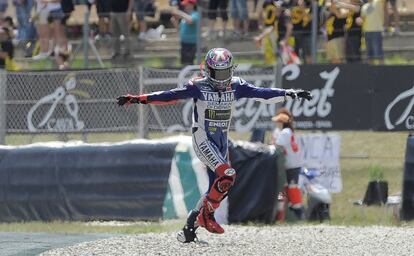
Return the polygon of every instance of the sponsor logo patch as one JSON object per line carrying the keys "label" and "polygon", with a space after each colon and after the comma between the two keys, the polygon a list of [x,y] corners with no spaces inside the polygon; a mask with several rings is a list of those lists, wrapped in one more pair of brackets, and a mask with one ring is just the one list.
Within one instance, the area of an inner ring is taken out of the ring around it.
{"label": "sponsor logo patch", "polygon": [[234,169],[232,168],[230,169],[226,169],[224,172],[224,174],[228,176],[232,176],[236,173]]}

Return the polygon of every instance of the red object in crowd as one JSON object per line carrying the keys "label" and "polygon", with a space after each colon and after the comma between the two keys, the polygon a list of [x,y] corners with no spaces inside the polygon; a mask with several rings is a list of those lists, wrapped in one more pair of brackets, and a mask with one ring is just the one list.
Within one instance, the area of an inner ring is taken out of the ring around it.
{"label": "red object in crowd", "polygon": [[182,0],[181,3],[182,6],[184,6],[188,4],[191,4],[196,5],[197,4],[197,0]]}

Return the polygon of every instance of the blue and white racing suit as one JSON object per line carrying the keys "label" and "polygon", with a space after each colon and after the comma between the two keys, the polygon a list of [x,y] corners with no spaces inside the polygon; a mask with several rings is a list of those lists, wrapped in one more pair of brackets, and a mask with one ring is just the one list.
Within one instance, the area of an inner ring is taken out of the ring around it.
{"label": "blue and white racing suit", "polygon": [[[283,101],[286,97],[286,90],[275,88],[264,88],[256,87],[239,77],[233,77],[226,89],[222,91],[218,91],[211,86],[206,78],[194,79],[187,82],[183,88],[179,88],[166,91],[156,92],[145,95],[146,99],[149,104],[166,103],[172,103],[178,100],[182,99],[193,98],[193,118],[192,130],[193,146],[198,157],[210,170],[215,171],[217,167],[223,164],[228,164],[227,156],[228,152],[228,141],[227,134],[229,129],[233,108],[236,100],[244,98],[253,98],[270,103]],[[210,186],[212,179],[210,172]]]}

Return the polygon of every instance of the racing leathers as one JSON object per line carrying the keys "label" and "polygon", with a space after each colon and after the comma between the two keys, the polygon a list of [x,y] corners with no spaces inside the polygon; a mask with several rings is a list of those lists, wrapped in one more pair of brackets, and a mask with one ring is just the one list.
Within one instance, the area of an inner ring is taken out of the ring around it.
{"label": "racing leathers", "polygon": [[228,140],[227,136],[235,101],[244,98],[251,98],[270,103],[279,102],[285,100],[288,95],[291,98],[310,96],[309,92],[279,89],[277,88],[264,88],[256,87],[242,79],[238,77],[233,77],[228,85],[224,90],[220,91],[211,86],[207,78],[193,79],[189,81],[181,88],[141,95],[136,96],[132,95],[123,96],[118,99],[118,104],[122,105],[126,103],[157,104],[171,104],[181,99],[193,99],[192,130],[193,146],[197,156],[209,169],[210,184],[209,189],[206,194],[200,201],[195,210],[200,212],[197,217],[197,221],[199,225],[204,227],[209,231],[215,233],[223,233],[224,231],[220,225],[214,220],[214,212],[233,185],[236,177],[236,171],[229,165],[228,156]]}
{"label": "racing leathers", "polygon": [[193,145],[196,153],[200,160],[212,170],[216,170],[218,166],[228,163],[227,158],[227,148],[228,144],[227,135],[235,102],[236,100],[244,98],[252,98],[270,103],[281,102],[286,98],[286,90],[274,88],[264,88],[256,87],[239,77],[233,77],[225,91],[217,91],[210,86],[207,78],[194,79],[189,81],[181,88],[174,89],[167,91],[156,92],[139,96],[141,103],[158,104],[172,104],[181,99],[191,98],[193,100],[192,129]]}

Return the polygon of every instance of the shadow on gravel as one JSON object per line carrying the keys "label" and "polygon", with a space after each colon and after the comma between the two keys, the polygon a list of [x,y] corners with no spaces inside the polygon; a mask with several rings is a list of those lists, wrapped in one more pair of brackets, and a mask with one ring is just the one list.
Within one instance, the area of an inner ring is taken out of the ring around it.
{"label": "shadow on gravel", "polygon": [[37,255],[48,250],[84,242],[116,236],[121,236],[118,234],[73,234],[51,233],[28,233],[0,232],[0,256],[20,256]]}

